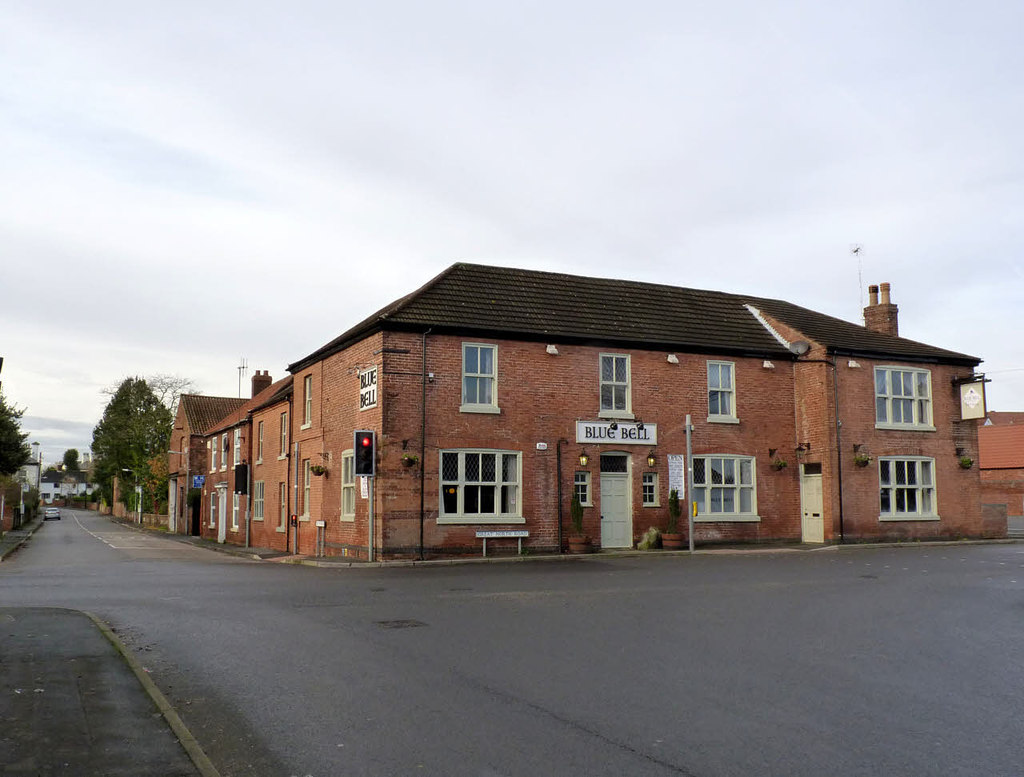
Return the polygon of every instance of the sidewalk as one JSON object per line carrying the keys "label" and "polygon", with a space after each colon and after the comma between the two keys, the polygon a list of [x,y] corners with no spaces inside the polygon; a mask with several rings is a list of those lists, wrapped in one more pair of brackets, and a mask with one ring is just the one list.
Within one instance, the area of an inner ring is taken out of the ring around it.
{"label": "sidewalk", "polygon": [[88,613],[58,608],[0,608],[0,766],[4,774],[126,775],[160,775],[166,777],[217,777],[217,772],[146,673],[106,625]]}
{"label": "sidewalk", "polygon": [[0,562],[9,555],[14,552],[25,542],[43,525],[43,521],[42,517],[38,517],[23,526],[13,530],[6,532],[0,540]]}

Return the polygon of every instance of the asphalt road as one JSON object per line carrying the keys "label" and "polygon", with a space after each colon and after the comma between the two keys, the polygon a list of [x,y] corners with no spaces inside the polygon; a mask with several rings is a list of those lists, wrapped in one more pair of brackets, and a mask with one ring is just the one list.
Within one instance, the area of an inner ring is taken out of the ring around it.
{"label": "asphalt road", "polygon": [[47,523],[23,549],[0,565],[0,595],[5,605],[52,605],[90,610],[111,624],[138,655],[224,776],[231,775],[814,775],[1021,775],[1024,768],[1024,544],[847,549],[765,555],[650,556],[601,560],[383,569],[324,569],[245,561],[113,524],[91,513],[66,511],[64,521]]}

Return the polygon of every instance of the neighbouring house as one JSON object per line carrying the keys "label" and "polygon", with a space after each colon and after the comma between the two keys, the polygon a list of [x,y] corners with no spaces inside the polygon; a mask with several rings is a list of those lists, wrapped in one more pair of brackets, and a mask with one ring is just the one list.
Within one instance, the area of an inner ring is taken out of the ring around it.
{"label": "neighbouring house", "polygon": [[[168,497],[168,531],[175,533],[200,536],[200,519],[199,496],[208,463],[205,436],[209,429],[247,401],[243,398],[215,397],[195,394],[181,394],[172,428],[168,466],[169,474]],[[270,384],[270,377],[264,372],[257,372],[252,379],[254,393]]]}
{"label": "neighbouring house", "polygon": [[[984,501],[993,504],[1006,504],[1008,516],[1019,517],[1024,516],[1024,413],[989,413],[989,418],[1000,416],[993,424],[982,426],[978,432],[979,464]],[[1018,415],[1018,420],[1007,420]]]}
{"label": "neighbouring house", "polygon": [[39,479],[40,485],[40,499],[43,504],[52,504],[56,501],[76,496],[81,496],[90,492],[94,486],[90,486],[84,473],[74,474],[58,469],[51,469],[43,472]]}
{"label": "neighbouring house", "polygon": [[[202,487],[203,519],[200,532],[204,538],[246,546],[255,544],[261,547],[275,547],[277,543],[267,541],[260,529],[265,519],[265,450],[273,450],[273,431],[268,448],[266,425],[261,410],[287,400],[292,382],[292,375],[271,384],[269,374],[265,371],[253,377],[253,396],[208,430],[202,441],[207,454],[208,467]],[[252,541],[252,533],[257,534],[257,543]],[[287,472],[287,461],[280,469]],[[282,536],[281,550],[285,550]]]}
{"label": "neighbouring house", "polygon": [[[230,524],[235,504],[227,505],[236,429],[248,429],[252,487],[251,526],[223,532],[222,540],[301,553],[383,558],[446,556],[481,552],[480,531],[527,533],[522,546],[537,552],[561,552],[572,532],[568,511],[574,495],[583,505],[583,530],[598,548],[630,548],[649,526],[666,527],[669,490],[676,488],[693,511],[696,542],[823,542],[1006,536],[1006,519],[983,513],[979,470],[959,466],[960,453],[977,454],[979,422],[961,417],[960,385],[979,381],[979,358],[901,338],[888,284],[872,287],[863,327],[780,300],[652,284],[459,263],[287,367],[292,380],[246,410],[246,424],[223,417],[204,441],[210,455],[202,507],[204,533]],[[372,430],[376,440],[375,477],[356,478],[355,431]],[[490,539],[496,550],[515,550],[520,537]]]}

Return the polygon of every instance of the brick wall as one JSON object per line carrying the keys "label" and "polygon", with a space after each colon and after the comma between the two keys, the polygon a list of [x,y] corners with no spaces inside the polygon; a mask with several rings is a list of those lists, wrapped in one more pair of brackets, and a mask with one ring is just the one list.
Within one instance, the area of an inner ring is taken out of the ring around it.
{"label": "brick wall", "polygon": [[1010,516],[1024,516],[1024,468],[1017,469],[989,469],[980,471],[982,491],[985,502],[994,503],[1002,503],[1007,505],[1007,511]]}

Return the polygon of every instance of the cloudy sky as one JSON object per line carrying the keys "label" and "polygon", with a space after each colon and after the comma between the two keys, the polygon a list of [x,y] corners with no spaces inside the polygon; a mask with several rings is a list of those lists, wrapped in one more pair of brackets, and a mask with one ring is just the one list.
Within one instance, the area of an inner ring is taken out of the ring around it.
{"label": "cloudy sky", "polygon": [[1004,2],[810,2],[576,1],[288,2],[5,0],[0,7],[0,345],[4,395],[27,411],[23,426],[54,461],[70,446],[85,451],[108,398],[102,392],[127,376],[167,373],[189,378],[206,394],[237,396],[240,358],[279,379],[286,367],[375,310],[461,260],[775,296],[859,323],[868,283],[891,281],[903,336],[979,356],[989,377],[989,409],[1024,410],[1024,167],[1021,153],[1024,4]]}

